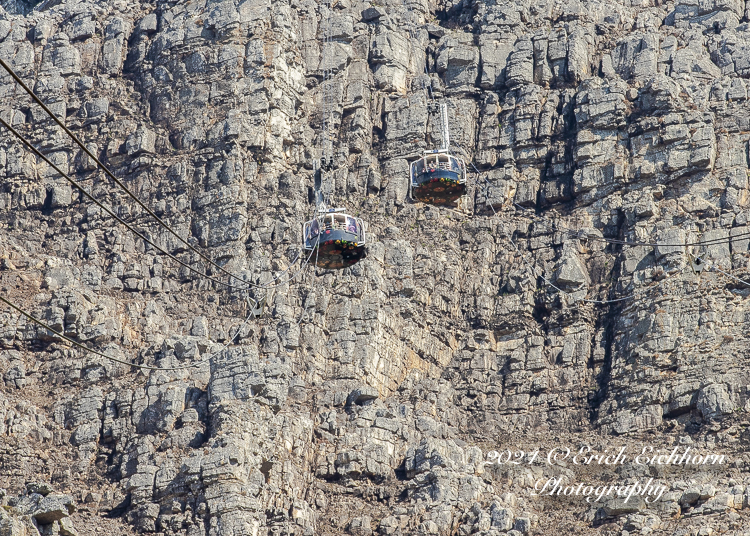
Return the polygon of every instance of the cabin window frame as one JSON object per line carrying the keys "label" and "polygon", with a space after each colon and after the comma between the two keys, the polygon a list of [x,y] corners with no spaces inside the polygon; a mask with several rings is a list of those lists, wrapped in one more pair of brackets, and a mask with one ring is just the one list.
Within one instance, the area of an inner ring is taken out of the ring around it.
{"label": "cabin window frame", "polygon": [[[425,174],[428,167],[429,158],[433,158],[435,163],[437,164],[436,168],[454,172],[453,166],[454,162],[459,175],[458,184],[466,184],[466,163],[461,157],[455,156],[449,153],[437,153],[435,154],[426,154],[410,163],[410,172],[411,186],[416,188],[419,184],[416,179],[420,176]],[[441,163],[441,156],[446,159]],[[448,165],[441,166],[442,163]]]}
{"label": "cabin window frame", "polygon": [[[346,232],[357,236],[357,245],[366,245],[366,234],[364,221],[360,218],[352,216],[343,212],[337,212],[335,213],[329,213],[317,216],[313,220],[302,223],[302,241],[305,250],[313,250],[316,239],[328,230],[333,231],[337,230]],[[313,236],[311,233],[311,226],[314,221],[318,221],[318,235]],[[352,234],[348,229],[348,223],[351,219],[354,223],[356,232]]]}

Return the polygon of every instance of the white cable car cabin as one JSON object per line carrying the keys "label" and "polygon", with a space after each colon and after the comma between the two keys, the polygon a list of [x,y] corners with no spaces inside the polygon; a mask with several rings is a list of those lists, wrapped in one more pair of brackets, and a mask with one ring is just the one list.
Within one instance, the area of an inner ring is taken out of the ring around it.
{"label": "white cable car cabin", "polygon": [[302,240],[305,250],[318,267],[329,269],[339,269],[349,267],[366,257],[366,238],[364,225],[361,219],[345,214],[343,208],[335,208],[333,209],[320,209],[317,217],[303,224],[302,233]]}
{"label": "white cable car cabin", "polygon": [[454,205],[458,199],[466,193],[466,163],[459,157],[453,156],[443,149],[425,152],[424,157],[410,163],[411,197],[419,201],[437,205]]}

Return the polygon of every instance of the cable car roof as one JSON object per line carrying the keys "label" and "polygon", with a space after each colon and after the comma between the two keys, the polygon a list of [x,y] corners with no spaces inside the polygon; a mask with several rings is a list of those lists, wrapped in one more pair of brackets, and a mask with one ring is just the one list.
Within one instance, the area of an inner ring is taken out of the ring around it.
{"label": "cable car roof", "polygon": [[338,208],[333,208],[329,209],[321,208],[318,209],[318,213],[331,213],[344,212],[346,209],[343,207],[336,207]]}

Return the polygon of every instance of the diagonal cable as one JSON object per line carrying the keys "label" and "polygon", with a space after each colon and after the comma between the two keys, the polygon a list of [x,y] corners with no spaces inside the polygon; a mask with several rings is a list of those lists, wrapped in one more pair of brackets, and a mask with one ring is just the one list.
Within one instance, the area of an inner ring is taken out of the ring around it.
{"label": "diagonal cable", "polygon": [[726,272],[718,267],[715,263],[712,263],[710,270],[718,272],[738,282],[750,287],[750,282],[737,277],[731,274]]}
{"label": "diagonal cable", "polygon": [[179,259],[145,236],[120,217],[111,209],[97,200],[81,185],[64,172],[37,149],[22,135],[4,120],[0,117],[0,123],[27,146],[30,150],[40,158],[70,183],[79,190],[96,205],[124,226],[136,236],[182,266],[199,276],[209,280],[220,285],[225,286],[233,290],[247,290],[246,288],[238,287],[224,282],[196,269],[187,263]]}
{"label": "diagonal cable", "polygon": [[[561,289],[553,283],[541,272],[540,276],[545,283],[552,288],[553,288],[563,295],[567,296],[574,301],[579,301],[601,305],[605,305],[625,301],[635,297],[637,293],[634,293],[624,297],[605,300],[597,300],[586,298],[578,300],[568,292]],[[536,276],[536,271],[534,268],[525,258],[518,247],[512,236],[510,236],[509,239],[516,252],[527,266],[532,274]],[[498,214],[491,202],[489,205],[493,212],[493,216]],[[472,162],[470,162],[478,176],[482,176]],[[682,273],[685,268],[684,268],[673,275],[678,275]],[[661,281],[664,281],[669,278],[666,278]],[[488,181],[488,186],[491,186]]]}
{"label": "diagonal cable", "polygon": [[2,296],[0,296],[0,301],[7,305],[30,321],[53,333],[70,344],[92,354],[120,364],[144,370],[159,371],[169,371],[184,370],[201,366],[213,357],[227,349],[228,346],[234,342],[239,334],[246,325],[254,314],[252,310],[248,316],[228,343],[224,344],[221,350],[214,352],[207,357],[195,362],[178,367],[160,367],[144,365],[140,365],[113,357],[91,348],[57,331],[50,326],[19,307]]}
{"label": "diagonal cable", "polygon": [[[635,247],[643,246],[648,247],[699,247],[727,242],[741,238],[750,236],[750,232],[747,232],[721,238],[717,238],[699,242],[673,243],[646,242],[630,241],[597,236],[586,233],[585,235],[586,239],[620,245]],[[534,210],[521,206],[513,200],[513,205],[518,209],[526,214],[530,219],[544,220],[549,224],[561,231],[574,236],[581,236],[582,230],[577,230],[561,225],[547,216],[534,214],[530,215],[528,214]],[[482,177],[489,188],[493,185],[484,177],[473,162],[469,162],[472,166],[478,177]],[[469,154],[460,147],[459,147],[465,154]],[[490,205],[494,213],[494,207],[491,203]]]}
{"label": "diagonal cable", "polygon": [[128,189],[126,185],[115,176],[79,139],[44,103],[23,81],[4,60],[0,57],[0,64],[11,76],[31,97],[71,138],[118,186],[165,229],[175,237],[190,250],[196,254],[201,258],[231,278],[241,281],[250,287],[258,287],[256,285],[246,282],[243,278],[232,273],[215,262],[190,244],[160,218],[134,194]]}

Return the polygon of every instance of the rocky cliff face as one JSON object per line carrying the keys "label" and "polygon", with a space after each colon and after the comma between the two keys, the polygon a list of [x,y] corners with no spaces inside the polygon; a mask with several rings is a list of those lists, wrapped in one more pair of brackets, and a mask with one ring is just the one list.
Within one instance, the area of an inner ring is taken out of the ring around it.
{"label": "rocky cliff face", "polygon": [[[206,282],[133,236],[4,131],[0,131],[0,292],[75,341],[127,362],[186,370],[141,371],[85,353],[9,309],[0,309],[0,467],[0,535],[177,533],[190,536],[311,534],[744,534],[750,503],[748,317],[749,246],[748,173],[750,45],[750,5],[740,0],[426,1],[201,0],[1,1],[0,54],[68,126],[160,217],[211,258],[255,284],[265,284],[289,266],[300,252],[299,225],[313,213],[314,169],[330,123],[335,170],[324,180],[335,201],[368,222],[369,257],[338,273],[306,267],[287,285],[248,293],[256,301],[267,295],[267,313],[246,323],[248,294]],[[0,72],[0,114],[104,204],[184,262],[224,277],[163,229],[113,183],[4,72]],[[440,143],[439,103],[447,103],[453,150],[473,163],[468,194],[454,211],[408,201],[407,161]],[[599,451],[623,445],[629,453],[678,447],[728,457],[725,465],[670,468],[631,462],[613,467],[545,459],[551,447],[579,449],[584,443]],[[650,477],[666,487],[656,501],[535,495],[534,483],[562,475],[571,482],[628,484]],[[520,463],[484,464],[491,449],[525,450]],[[709,267],[698,274],[689,264],[697,256]]]}

